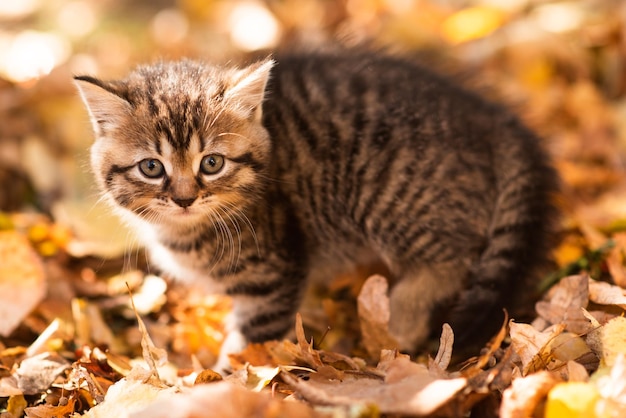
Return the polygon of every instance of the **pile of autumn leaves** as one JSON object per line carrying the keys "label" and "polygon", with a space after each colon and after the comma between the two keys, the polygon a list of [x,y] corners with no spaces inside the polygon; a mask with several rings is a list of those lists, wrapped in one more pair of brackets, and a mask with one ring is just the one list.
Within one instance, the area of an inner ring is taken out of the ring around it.
{"label": "pile of autumn leaves", "polygon": [[36,344],[28,348],[5,347],[0,354],[0,400],[5,402],[3,417],[20,416],[48,418],[83,414],[87,417],[152,417],[187,418],[207,415],[225,417],[368,417],[391,416],[461,416],[471,411],[483,411],[481,416],[522,417],[536,414],[550,417],[599,417],[626,416],[626,319],[621,315],[626,307],[626,295],[622,288],[581,275],[564,277],[536,306],[538,317],[532,324],[509,322],[478,357],[468,360],[461,366],[450,367],[454,338],[451,328],[444,326],[437,355],[419,363],[402,354],[387,348],[394,341],[388,333],[389,305],[386,279],[374,275],[365,282],[358,299],[358,310],[364,346],[374,362],[318,349],[306,337],[299,316],[295,328],[296,342],[276,341],[253,345],[233,358],[233,373],[225,379],[199,366],[186,370],[178,369],[168,362],[167,352],[153,343],[141,317],[137,315],[141,337],[142,357],[131,360],[97,348],[83,347],[73,353],[77,358],[68,360],[68,353],[56,352],[40,341],[55,331],[44,332]]}

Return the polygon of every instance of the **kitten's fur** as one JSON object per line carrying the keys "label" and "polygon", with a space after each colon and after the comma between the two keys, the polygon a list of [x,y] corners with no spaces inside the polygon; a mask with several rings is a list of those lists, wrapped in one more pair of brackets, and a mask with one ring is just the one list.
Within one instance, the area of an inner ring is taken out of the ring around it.
{"label": "kitten's fur", "polygon": [[[136,227],[156,266],[179,280],[201,284],[234,297],[235,309],[224,351],[239,350],[247,341],[260,341],[281,337],[290,327],[309,278],[347,265],[382,260],[396,280],[391,292],[391,329],[403,350],[414,351],[428,337],[434,319],[451,321],[457,337],[492,331],[503,319],[503,310],[546,258],[553,208],[550,202],[557,181],[535,136],[508,112],[403,59],[360,51],[337,52],[289,54],[239,69],[189,61],[156,64],[138,68],[122,81],[103,81],[87,76],[76,77],[78,87],[90,113],[97,138],[92,148],[92,165],[100,188],[131,225]],[[210,172],[219,167],[223,156],[223,167],[214,174],[203,174],[201,165]],[[434,310],[446,313],[442,318],[432,318]]]}

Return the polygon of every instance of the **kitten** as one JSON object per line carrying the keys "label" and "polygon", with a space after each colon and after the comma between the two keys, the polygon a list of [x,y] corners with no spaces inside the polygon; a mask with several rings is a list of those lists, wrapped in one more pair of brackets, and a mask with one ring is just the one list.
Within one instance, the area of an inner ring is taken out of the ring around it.
{"label": "kitten", "polygon": [[192,61],[166,62],[140,67],[122,81],[104,81],[85,75],[75,79],[91,117],[96,138],[91,150],[91,162],[99,187],[122,216],[137,230],[155,265],[174,278],[233,296],[234,308],[219,366],[227,364],[227,353],[242,349],[246,343],[280,338],[290,329],[308,280],[351,266],[381,260],[393,276],[390,328],[402,351],[413,353],[444,320],[450,322],[458,339],[489,334],[503,321],[503,307],[510,307],[546,258],[555,211],[551,202],[558,181],[536,136],[505,110],[402,58],[361,51],[291,53],[242,68],[222,67]]}

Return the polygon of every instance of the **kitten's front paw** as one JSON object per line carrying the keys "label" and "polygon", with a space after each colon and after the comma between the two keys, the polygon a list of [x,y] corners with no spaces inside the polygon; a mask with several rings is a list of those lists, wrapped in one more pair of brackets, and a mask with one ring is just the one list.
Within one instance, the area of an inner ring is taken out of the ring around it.
{"label": "kitten's front paw", "polygon": [[229,354],[237,353],[243,350],[247,344],[247,340],[240,331],[230,331],[227,335],[222,345],[219,356],[215,364],[212,368],[215,371],[219,373],[223,376],[229,375],[232,371]]}

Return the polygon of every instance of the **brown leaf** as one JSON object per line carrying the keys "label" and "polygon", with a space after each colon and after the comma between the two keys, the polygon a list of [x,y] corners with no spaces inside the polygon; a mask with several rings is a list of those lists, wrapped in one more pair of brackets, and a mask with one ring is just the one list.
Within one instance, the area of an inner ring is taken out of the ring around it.
{"label": "brown leaf", "polygon": [[398,346],[397,342],[389,332],[390,309],[389,300],[387,293],[388,287],[387,280],[383,277],[379,275],[374,275],[367,279],[362,288],[357,300],[358,304],[358,312],[363,339],[363,343],[370,357],[378,358],[382,349],[392,349]]}
{"label": "brown leaf", "polygon": [[299,402],[287,402],[274,398],[267,392],[253,392],[227,382],[217,382],[213,384],[196,386],[186,392],[153,402],[142,409],[134,411],[129,414],[129,418],[196,418],[210,416],[224,418],[256,417],[261,418],[288,417],[309,418],[320,418],[327,415],[317,412],[307,405]]}
{"label": "brown leaf", "polygon": [[403,355],[387,362],[384,368],[386,376],[384,380],[371,376],[363,375],[359,376],[346,374],[344,380],[314,380],[304,381],[286,373],[281,374],[286,383],[294,387],[298,394],[311,403],[323,405],[374,405],[381,413],[390,414],[423,415],[431,414],[451,400],[466,386],[467,380],[463,378],[451,379],[440,379],[433,377],[425,366],[414,363]]}
{"label": "brown leaf", "polygon": [[547,395],[551,388],[560,381],[550,373],[545,371],[541,371],[525,377],[519,377],[513,380],[511,387],[504,391],[502,401],[499,412],[500,418],[525,418],[535,416],[535,411],[542,401]]}
{"label": "brown leaf", "polygon": [[551,324],[564,324],[569,331],[580,334],[590,331],[592,327],[588,320],[584,315],[582,309],[587,307],[589,298],[589,278],[585,275],[577,275],[563,278],[557,285],[552,288],[548,294],[548,300],[540,301],[536,303],[536,310],[540,317],[544,319]]}
{"label": "brown leaf", "polygon": [[70,367],[69,363],[59,355],[54,353],[44,353],[27,358],[21,362],[15,373],[17,380],[18,387],[24,394],[29,395],[37,394],[46,391],[53,382],[57,376]]}
{"label": "brown leaf", "polygon": [[575,361],[571,360],[567,362],[567,374],[569,382],[587,382],[589,379],[589,374],[584,366]]}
{"label": "brown leaf", "polygon": [[40,259],[25,236],[15,231],[0,231],[0,283],[0,335],[8,336],[38,304],[45,297],[46,289],[45,273]]}
{"label": "brown leaf", "polygon": [[538,331],[530,325],[521,323],[516,323],[510,320],[510,328],[511,344],[514,350],[519,356],[522,362],[523,369],[522,371],[524,376],[538,367],[542,368],[544,360],[542,356],[542,351],[552,339],[563,331],[565,327],[562,325],[554,327],[543,332]]}
{"label": "brown leaf", "polygon": [[59,417],[68,416],[74,412],[74,408],[76,401],[75,397],[71,397],[66,399],[67,401],[58,405],[51,405],[45,404],[33,407],[26,408],[25,411],[26,417],[31,418],[55,418]]}
{"label": "brown leaf", "polygon": [[626,289],[626,268],[625,264],[626,258],[626,232],[619,232],[612,235],[612,239],[615,245],[610,251],[606,258],[606,262],[613,281],[619,286]]}
{"label": "brown leaf", "polygon": [[158,371],[158,366],[164,365],[167,361],[167,351],[156,346],[153,342],[144,323],[136,309],[135,306],[130,287],[128,289],[131,299],[130,299],[132,308],[135,313],[141,335],[141,343],[143,359],[145,360],[149,367],[153,377],[155,378],[157,382],[161,382]]}
{"label": "brown leaf", "polygon": [[620,287],[608,283],[591,280],[589,282],[589,300],[600,305],[615,305],[621,307],[622,309],[626,309],[626,291]]}
{"label": "brown leaf", "polygon": [[452,328],[446,323],[442,327],[442,333],[440,337],[440,342],[438,351],[434,359],[429,358],[429,369],[432,373],[436,373],[443,377],[445,376],[445,371],[449,366],[452,356],[452,351],[454,340],[454,336]]}
{"label": "brown leaf", "polygon": [[[117,382],[109,388],[103,401],[87,411],[83,416],[87,418],[129,417],[134,411],[140,411],[159,400],[168,398],[174,395],[179,389],[172,387],[167,388],[162,385],[155,385],[151,383],[155,379],[149,379],[152,375],[150,371],[141,368],[134,369],[130,376]],[[213,385],[199,385],[198,387],[209,386]],[[167,413],[172,413],[173,410],[167,410]]]}

